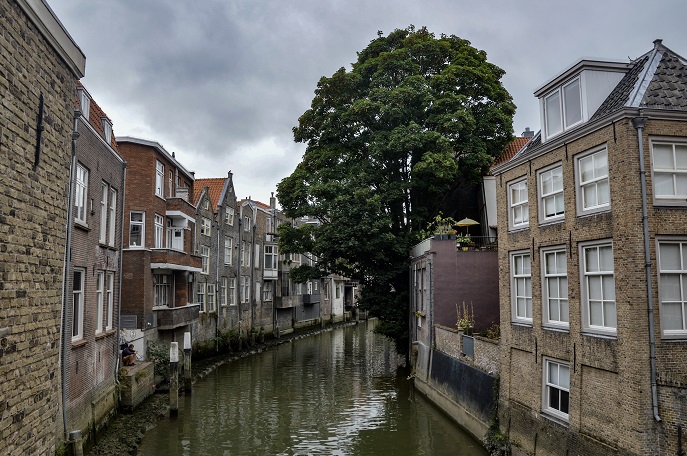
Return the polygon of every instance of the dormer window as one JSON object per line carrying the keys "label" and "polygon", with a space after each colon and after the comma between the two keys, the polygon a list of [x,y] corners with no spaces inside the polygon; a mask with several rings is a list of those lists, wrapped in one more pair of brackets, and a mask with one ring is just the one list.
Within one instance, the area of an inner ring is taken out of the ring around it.
{"label": "dormer window", "polygon": [[90,107],[90,97],[87,91],[82,87],[78,87],[77,90],[78,99],[82,115],[87,119],[89,119]]}
{"label": "dormer window", "polygon": [[582,111],[582,101],[580,85],[580,78],[579,76],[566,84],[559,87],[544,97],[544,109],[546,132],[546,137],[549,138],[565,131],[578,124],[583,120]]}
{"label": "dormer window", "polygon": [[102,117],[101,120],[102,127],[103,129],[103,133],[105,141],[109,144],[111,144],[112,132],[112,124],[110,120],[106,117]]}

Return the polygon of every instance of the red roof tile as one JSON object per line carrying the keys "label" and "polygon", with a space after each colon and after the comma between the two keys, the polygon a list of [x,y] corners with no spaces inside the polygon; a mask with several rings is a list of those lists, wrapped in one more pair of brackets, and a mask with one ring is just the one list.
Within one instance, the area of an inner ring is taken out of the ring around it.
{"label": "red roof tile", "polygon": [[217,212],[219,201],[227,178],[199,178],[194,181],[194,191],[193,200],[196,207],[199,199],[204,187],[208,187],[209,198],[214,212]]}
{"label": "red roof tile", "polygon": [[492,166],[496,166],[506,162],[512,159],[529,141],[532,137],[515,137],[506,147],[500,156],[496,158]]}

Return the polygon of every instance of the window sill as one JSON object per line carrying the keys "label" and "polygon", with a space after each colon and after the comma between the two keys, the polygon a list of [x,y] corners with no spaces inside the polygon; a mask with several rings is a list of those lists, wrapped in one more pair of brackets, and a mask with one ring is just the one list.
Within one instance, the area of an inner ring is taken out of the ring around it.
{"label": "window sill", "polygon": [[592,209],[584,210],[585,211],[579,210],[578,209],[577,218],[582,218],[611,212],[611,205],[601,207]]}
{"label": "window sill", "polygon": [[95,341],[103,339],[111,335],[116,333],[116,330],[112,329],[107,330],[103,331],[95,334]]}
{"label": "window sill", "polygon": [[615,340],[617,340],[617,334],[606,334],[589,332],[589,330],[582,330],[581,335],[600,339]]}
{"label": "window sill", "polygon": [[516,321],[511,321],[511,325],[514,326],[532,329],[533,325],[532,322]]}
{"label": "window sill", "polygon": [[541,327],[545,330],[553,332],[568,334],[570,333],[569,327],[560,327],[548,326],[544,325]]}
{"label": "window sill", "polygon": [[541,227],[545,227],[553,225],[557,225],[562,223],[565,221],[565,217],[563,215],[562,217],[554,219],[547,220],[543,220],[539,221],[539,226]]}
{"label": "window sill", "polygon": [[85,223],[77,220],[74,220],[74,227],[80,229],[84,231],[88,232],[92,229]]}
{"label": "window sill", "polygon": [[82,339],[80,340],[71,342],[71,348],[73,349],[85,346],[86,345],[88,341],[84,339]]}
{"label": "window sill", "polygon": [[569,427],[569,421],[555,415],[550,412],[546,411],[542,411],[540,416],[552,422],[567,428]]}
{"label": "window sill", "polygon": [[512,234],[524,231],[529,230],[529,224],[527,225],[520,226],[514,227],[509,227],[508,232],[510,234]]}

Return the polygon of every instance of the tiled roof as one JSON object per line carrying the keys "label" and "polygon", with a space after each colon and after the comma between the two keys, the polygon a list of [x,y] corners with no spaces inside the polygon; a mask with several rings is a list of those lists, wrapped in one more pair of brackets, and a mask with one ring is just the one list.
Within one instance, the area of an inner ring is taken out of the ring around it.
{"label": "tiled roof", "polygon": [[513,158],[532,138],[530,137],[515,137],[512,141],[508,143],[506,147],[500,156],[496,158],[492,166],[493,167],[507,162]]}
{"label": "tiled roof", "polygon": [[193,200],[195,205],[197,206],[204,187],[208,187],[210,201],[214,212],[217,212],[219,201],[227,178],[199,178],[194,181],[194,191]]}
{"label": "tiled roof", "polygon": [[269,209],[271,208],[270,205],[264,203],[256,200],[241,199],[243,200],[239,200],[238,203],[239,206],[245,202],[247,202],[249,201],[256,205],[256,206],[261,208],[264,209]]}
{"label": "tiled roof", "polygon": [[640,105],[644,107],[658,109],[687,110],[687,66],[683,60],[666,48],[661,60],[647,89]]}

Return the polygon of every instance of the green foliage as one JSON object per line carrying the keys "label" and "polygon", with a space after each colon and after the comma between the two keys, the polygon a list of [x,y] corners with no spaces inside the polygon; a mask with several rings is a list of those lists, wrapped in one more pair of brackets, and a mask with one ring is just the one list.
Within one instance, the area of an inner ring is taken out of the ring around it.
{"label": "green foliage", "polygon": [[511,446],[506,435],[501,433],[498,412],[499,414],[499,406],[498,406],[500,386],[500,379],[497,377],[494,382],[493,389],[493,400],[490,421],[490,425],[483,439],[483,442],[487,451],[489,452],[490,456],[511,456]]}
{"label": "green foliage", "polygon": [[464,301],[462,304],[462,308],[456,304],[457,316],[457,321],[456,325],[458,329],[469,335],[475,327],[474,310],[471,302],[469,308]]}
{"label": "green foliage", "polygon": [[443,217],[443,215],[440,211],[429,224],[428,224],[426,228],[421,231],[421,239],[425,239],[435,234],[456,234],[456,230],[452,227],[457,223],[452,217]]}
{"label": "green foliage", "polygon": [[425,28],[411,27],[374,38],[360,53],[350,72],[342,67],[330,77],[321,77],[310,107],[300,118],[294,130],[294,139],[307,145],[303,158],[292,174],[281,181],[277,189],[279,201],[286,215],[293,218],[308,216],[320,222],[293,228],[283,223],[279,228],[281,253],[313,253],[318,261],[311,267],[300,266],[291,272],[298,282],[335,273],[358,280],[363,286],[362,306],[382,320],[381,331],[393,337],[401,350],[407,349],[408,327],[408,250],[422,239],[422,231],[439,212],[449,191],[458,186],[477,182],[511,138],[515,105],[500,81],[505,72],[486,60],[486,53],[472,47],[469,42],[452,35],[436,37]]}
{"label": "green foliage", "polygon": [[[169,346],[152,342],[148,342],[148,359],[153,360],[155,364],[154,370],[156,376],[162,377],[164,383],[169,382],[171,374],[170,371],[170,365]],[[180,359],[183,359],[180,354]]]}

